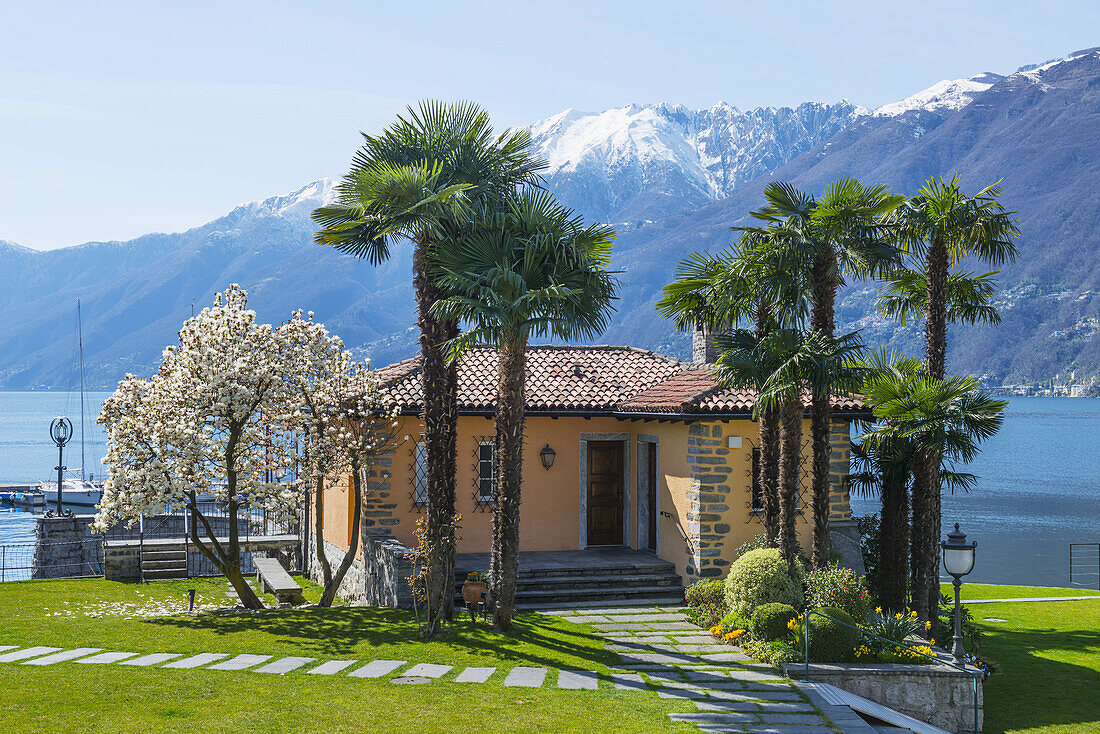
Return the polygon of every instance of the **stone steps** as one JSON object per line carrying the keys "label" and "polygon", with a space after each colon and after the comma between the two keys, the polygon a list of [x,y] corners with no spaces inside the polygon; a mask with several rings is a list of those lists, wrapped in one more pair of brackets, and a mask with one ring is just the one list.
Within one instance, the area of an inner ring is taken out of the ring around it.
{"label": "stone steps", "polygon": [[141,567],[142,577],[147,580],[187,578],[188,574],[187,561],[187,554],[184,544],[167,546],[161,545],[155,546],[155,549],[143,549],[141,559]]}

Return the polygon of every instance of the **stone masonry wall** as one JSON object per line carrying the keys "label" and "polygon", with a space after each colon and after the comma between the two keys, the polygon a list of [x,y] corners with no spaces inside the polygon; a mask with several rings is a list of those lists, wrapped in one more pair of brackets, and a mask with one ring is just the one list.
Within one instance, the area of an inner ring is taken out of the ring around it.
{"label": "stone masonry wall", "polygon": [[380,450],[379,456],[373,458],[366,472],[366,481],[363,488],[362,515],[364,535],[372,537],[388,537],[392,535],[392,528],[400,523],[400,519],[394,516],[397,505],[392,496],[391,473],[393,458],[397,451],[394,447]]}
{"label": "stone masonry wall", "polygon": [[92,519],[89,515],[68,517],[42,517],[37,519],[35,530],[35,542],[32,575],[34,579],[92,576],[102,575],[102,542],[98,537],[90,536],[88,526]]}
{"label": "stone masonry wall", "polygon": [[[829,684],[945,730],[962,734],[975,734],[974,723],[975,676],[937,663],[928,665],[904,665],[892,664],[860,665],[856,664],[838,665],[814,664],[810,666],[810,679]],[[979,734],[983,724],[984,691],[980,678],[977,686],[978,730]],[[793,679],[803,678],[803,664],[782,664],[783,671]],[[975,673],[977,669],[967,668]]]}
{"label": "stone masonry wall", "polygon": [[691,546],[691,556],[687,568],[689,581],[724,576],[731,561],[732,549],[725,548],[731,529],[731,511],[741,502],[732,499],[731,475],[736,476],[731,460],[731,454],[723,439],[724,427],[721,423],[696,423],[689,426],[688,452],[687,460],[691,473],[691,486],[688,492],[690,508],[686,518],[687,526],[686,530]]}
{"label": "stone masonry wall", "polygon": [[845,421],[833,421],[830,434],[830,470],[829,481],[830,521],[847,521],[851,519],[849,480],[850,466],[850,430],[849,423]]}

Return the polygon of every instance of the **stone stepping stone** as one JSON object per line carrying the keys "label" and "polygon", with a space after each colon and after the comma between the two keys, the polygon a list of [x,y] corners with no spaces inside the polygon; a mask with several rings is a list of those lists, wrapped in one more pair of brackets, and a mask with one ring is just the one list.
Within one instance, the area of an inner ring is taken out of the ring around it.
{"label": "stone stepping stone", "polygon": [[337,673],[358,662],[354,660],[335,660],[333,661],[328,661],[306,672],[307,674],[322,675],[332,675]]}
{"label": "stone stepping stone", "polygon": [[675,699],[682,699],[695,700],[707,698],[709,694],[705,691],[699,690],[677,689],[670,690],[668,689],[663,689],[657,692],[660,698]]}
{"label": "stone stepping stone", "polygon": [[742,681],[763,681],[767,680],[779,682],[783,682],[775,672],[767,672],[756,670],[740,669],[742,670],[731,670],[729,673],[730,677]]}
{"label": "stone stepping stone", "polygon": [[[772,713],[765,709],[760,714],[761,720],[766,724],[793,724],[806,726],[811,725],[825,725],[828,723],[823,717],[816,713],[805,713],[801,714],[789,713]],[[910,730],[902,730],[907,732]]]}
{"label": "stone stepping stone", "polygon": [[407,661],[399,660],[375,660],[356,670],[349,673],[349,677],[372,678],[378,678],[388,674],[401,667],[407,664]]}
{"label": "stone stepping stone", "polygon": [[613,673],[612,678],[615,688],[621,690],[648,690],[648,686],[640,674],[632,673]]}
{"label": "stone stepping stone", "polygon": [[155,665],[180,657],[182,654],[168,653],[157,653],[145,655],[136,658],[119,662],[118,665],[130,665],[144,667]]}
{"label": "stone stepping stone", "polygon": [[234,657],[210,666],[207,670],[243,670],[259,664],[271,659],[271,655],[240,654]]}
{"label": "stone stepping stone", "polygon": [[687,680],[707,683],[716,682],[721,682],[725,683],[730,682],[729,678],[723,671],[705,670],[689,670],[684,672],[684,675]]}
{"label": "stone stepping stone", "polygon": [[706,645],[717,644],[715,636],[709,635],[682,635],[672,634],[671,638],[674,643],[685,645]]}
{"label": "stone stepping stone", "polygon": [[576,624],[610,623],[610,620],[605,615],[588,615],[572,617],[562,617],[567,621]]}
{"label": "stone stepping stone", "polygon": [[672,631],[693,631],[701,634],[700,628],[688,622],[649,622],[646,627],[652,630],[671,632]]}
{"label": "stone stepping stone", "polygon": [[496,667],[466,667],[454,680],[454,682],[467,683],[485,683],[495,671]]}
{"label": "stone stepping stone", "polygon": [[616,623],[614,624],[597,624],[593,625],[594,629],[603,632],[645,631],[652,629],[644,623]]}
{"label": "stone stepping stone", "polygon": [[541,687],[545,679],[547,672],[547,668],[533,667],[526,667],[520,666],[512,668],[505,679],[503,685],[508,686],[531,687]]}
{"label": "stone stepping stone", "polygon": [[692,658],[682,654],[658,653],[625,653],[619,652],[619,658],[624,663],[674,665],[678,663],[687,662]]}
{"label": "stone stepping stone", "polygon": [[[676,651],[688,654],[711,653],[725,653],[729,651],[730,646],[722,644],[716,643],[712,641],[706,644],[679,644],[675,646]],[[710,659],[709,655],[706,659]]]}
{"label": "stone stepping stone", "polygon": [[674,613],[658,613],[656,614],[618,615],[608,615],[608,620],[613,623],[639,623],[662,622],[682,622],[686,621],[685,615]]}
{"label": "stone stepping stone", "polygon": [[100,654],[74,661],[80,664],[108,664],[136,656],[138,653],[128,652],[105,652]]}
{"label": "stone stepping stone", "polygon": [[700,711],[711,712],[756,712],[761,710],[761,705],[754,702],[743,701],[708,700],[710,701],[696,701],[696,706]]}
{"label": "stone stepping stone", "polygon": [[669,718],[674,721],[701,724],[736,724],[759,723],[760,721],[755,714],[738,712],[728,713],[698,712],[700,713],[670,713]]}
{"label": "stone stepping stone", "polygon": [[[729,698],[725,695],[718,695],[718,692],[713,692],[710,704],[720,707],[724,710],[760,710],[775,713],[815,712],[814,707],[810,704],[800,701],[789,702],[785,701],[772,701],[758,702],[748,701],[741,698]],[[735,696],[739,694],[730,694]]]}
{"label": "stone stepping stone", "polygon": [[79,657],[84,657],[102,651],[102,648],[78,648],[61,652],[22,662],[23,665],[37,665],[44,666],[75,659]]}
{"label": "stone stepping stone", "polygon": [[594,690],[598,688],[598,679],[596,673],[592,671],[576,670],[560,670],[558,677],[558,687],[562,689],[575,689]]}
{"label": "stone stepping stone", "polygon": [[316,660],[316,658],[310,657],[296,657],[292,656],[283,658],[257,669],[255,672],[277,674],[283,674],[292,671]]}
{"label": "stone stepping stone", "polygon": [[9,645],[0,645],[0,652],[2,652],[6,650],[13,650],[17,648],[19,646]]}
{"label": "stone stepping stone", "polygon": [[777,690],[773,691],[769,690],[763,690],[761,691],[723,692],[722,698],[728,700],[781,701],[803,701],[800,695],[796,692],[792,690],[784,691]]}
{"label": "stone stepping stone", "polygon": [[753,662],[752,659],[743,653],[734,651],[728,651],[730,646],[724,646],[728,650],[725,652],[720,652],[700,655],[702,659],[710,662],[723,663],[735,662],[748,663]]}
{"label": "stone stepping stone", "polygon": [[162,668],[172,668],[189,669],[199,667],[222,659],[228,657],[228,654],[216,653],[201,653],[183,659],[166,664]]}
{"label": "stone stepping stone", "polygon": [[62,648],[41,646],[37,646],[19,650],[0,655],[0,663],[7,662],[14,662],[46,654],[58,652]]}
{"label": "stone stepping stone", "polygon": [[420,663],[405,671],[404,676],[418,677],[422,677],[434,679],[440,677],[452,669],[451,665]]}

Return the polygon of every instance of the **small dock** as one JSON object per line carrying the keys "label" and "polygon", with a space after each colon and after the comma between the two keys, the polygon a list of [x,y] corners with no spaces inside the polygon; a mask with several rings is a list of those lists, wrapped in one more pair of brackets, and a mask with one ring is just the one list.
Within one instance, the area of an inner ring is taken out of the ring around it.
{"label": "small dock", "polygon": [[14,507],[45,510],[46,504],[45,494],[41,491],[39,483],[10,483],[0,483],[0,503]]}

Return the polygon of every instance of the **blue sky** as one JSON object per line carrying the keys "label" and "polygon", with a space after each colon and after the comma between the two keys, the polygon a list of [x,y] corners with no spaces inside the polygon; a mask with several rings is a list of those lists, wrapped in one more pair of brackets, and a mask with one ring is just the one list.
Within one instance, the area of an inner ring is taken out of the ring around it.
{"label": "blue sky", "polygon": [[221,215],[240,202],[290,191],[315,178],[340,176],[358,142],[358,130],[377,130],[406,105],[422,98],[473,99],[487,107],[500,127],[522,125],[570,107],[593,111],[630,103],[669,102],[704,108],[721,99],[742,108],[844,98],[871,107],[899,99],[941,80],[990,71],[1002,73],[1100,43],[1100,4],[1093,0],[1039,3],[1025,2],[687,2],[349,2],[29,2],[0,1],[0,238],[40,249],[189,228]]}

